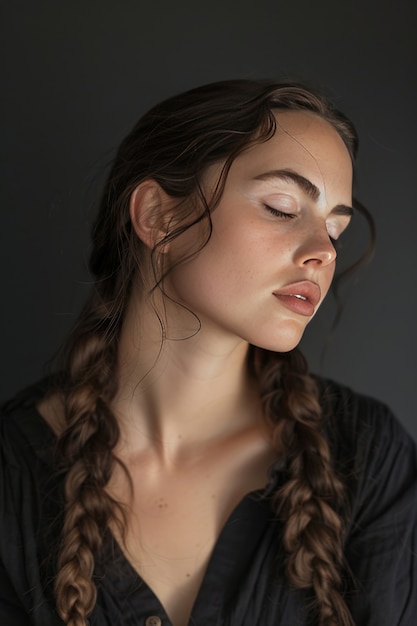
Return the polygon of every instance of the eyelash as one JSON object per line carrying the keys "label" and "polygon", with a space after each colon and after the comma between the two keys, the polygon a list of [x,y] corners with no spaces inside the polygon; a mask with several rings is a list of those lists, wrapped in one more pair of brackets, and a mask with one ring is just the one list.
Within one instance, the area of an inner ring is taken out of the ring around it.
{"label": "eyelash", "polygon": [[[286,213],[270,206],[265,204],[264,206],[266,210],[276,217],[284,219],[292,219],[296,217],[296,215],[290,213]],[[340,245],[339,238],[334,238],[329,235],[329,238],[333,246],[336,248],[339,243]]]}
{"label": "eyelash", "polygon": [[274,208],[268,205],[264,205],[266,209],[267,210],[272,214],[277,217],[285,219],[292,219],[297,216],[290,213],[286,213],[277,209]]}

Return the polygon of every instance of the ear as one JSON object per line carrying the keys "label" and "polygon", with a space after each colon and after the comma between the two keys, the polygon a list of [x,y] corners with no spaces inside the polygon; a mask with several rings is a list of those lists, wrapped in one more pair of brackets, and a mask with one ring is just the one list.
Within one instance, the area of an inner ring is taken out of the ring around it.
{"label": "ear", "polygon": [[[171,210],[175,202],[173,198],[167,194],[157,182],[152,179],[148,179],[139,184],[133,192],[130,199],[130,215],[133,227],[140,240],[148,247],[152,249],[166,236],[170,220],[172,216]],[[166,252],[169,244],[159,251]]]}

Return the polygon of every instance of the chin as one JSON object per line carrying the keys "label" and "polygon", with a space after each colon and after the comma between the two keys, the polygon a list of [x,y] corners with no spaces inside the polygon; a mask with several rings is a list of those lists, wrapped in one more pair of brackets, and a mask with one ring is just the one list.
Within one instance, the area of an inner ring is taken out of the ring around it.
{"label": "chin", "polygon": [[276,345],[272,347],[267,347],[266,349],[272,352],[277,352],[284,353],[289,352],[296,348],[299,345],[300,341],[296,341],[298,342],[288,342],[284,344]]}
{"label": "chin", "polygon": [[255,337],[254,340],[250,342],[260,348],[262,348],[272,352],[289,352],[298,346],[302,338],[305,329],[303,328],[300,332],[300,328],[291,330],[294,332],[281,332],[277,337],[270,336],[261,341],[259,337],[257,342]]}

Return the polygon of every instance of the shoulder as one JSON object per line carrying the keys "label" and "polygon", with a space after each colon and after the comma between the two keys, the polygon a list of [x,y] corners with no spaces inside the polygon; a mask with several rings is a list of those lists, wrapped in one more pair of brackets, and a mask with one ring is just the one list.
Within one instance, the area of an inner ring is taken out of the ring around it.
{"label": "shoulder", "polygon": [[319,388],[320,400],[326,420],[326,428],[330,441],[337,447],[353,448],[357,453],[359,449],[367,448],[370,452],[390,448],[394,445],[403,446],[415,451],[415,443],[388,406],[384,403],[372,397],[355,392],[350,388],[330,380],[316,377],[316,381]]}
{"label": "shoulder", "polygon": [[56,436],[37,410],[37,403],[46,390],[39,384],[23,390],[1,408],[0,419],[0,518],[1,525],[0,542],[1,550],[9,550],[8,537],[16,532],[22,533],[24,528],[30,533],[35,532],[42,517],[57,507],[53,500],[58,500],[56,491],[60,484],[55,467],[54,456]]}
{"label": "shoulder", "polygon": [[365,395],[356,393],[347,387],[328,380],[318,379],[322,403],[327,420],[325,426],[337,471],[344,479],[347,485],[353,519],[359,524],[366,524],[380,516],[381,521],[387,515],[395,515],[397,519],[401,517],[411,525],[417,518],[417,455],[416,444],[386,404]]}
{"label": "shoulder", "polygon": [[53,451],[55,443],[55,437],[53,432],[37,410],[37,404],[45,392],[45,388],[39,383],[22,391],[0,408],[0,461],[3,479],[12,472],[24,473],[28,475],[32,474],[42,467],[49,473],[53,461]]}

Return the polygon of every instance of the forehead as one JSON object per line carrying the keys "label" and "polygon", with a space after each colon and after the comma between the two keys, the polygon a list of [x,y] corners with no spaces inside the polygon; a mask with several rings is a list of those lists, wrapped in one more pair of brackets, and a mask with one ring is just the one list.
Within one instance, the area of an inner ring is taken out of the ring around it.
{"label": "forehead", "polygon": [[323,190],[331,185],[334,189],[338,189],[343,193],[351,194],[353,173],[351,158],[344,142],[334,127],[319,116],[313,113],[301,111],[279,111],[274,112],[277,124],[276,130],[272,138],[264,142],[255,144],[235,160],[230,171],[231,176],[240,175],[250,179],[275,169],[291,169],[312,181],[319,189]]}
{"label": "forehead", "polygon": [[280,142],[282,147],[288,144],[295,148],[295,144],[304,149],[310,151],[312,155],[322,156],[322,149],[338,153],[342,157],[346,158],[351,166],[351,158],[348,150],[340,134],[332,124],[317,114],[309,111],[296,111],[276,110],[274,114],[276,121],[276,131],[272,139]]}

